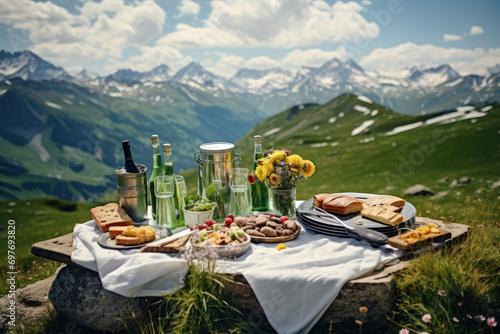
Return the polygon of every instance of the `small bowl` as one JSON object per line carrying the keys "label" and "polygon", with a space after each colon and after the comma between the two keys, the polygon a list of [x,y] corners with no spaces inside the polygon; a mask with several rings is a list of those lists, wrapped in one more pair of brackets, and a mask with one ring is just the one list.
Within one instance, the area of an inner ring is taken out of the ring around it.
{"label": "small bowl", "polygon": [[247,252],[250,246],[251,239],[249,235],[245,233],[247,239],[244,243],[240,244],[229,245],[215,246],[208,246],[204,245],[202,246],[197,243],[193,242],[193,241],[196,236],[193,234],[191,242],[193,249],[193,251],[198,252],[202,252],[207,248],[214,249],[219,257],[227,258],[231,258],[233,259],[241,256]]}
{"label": "small bowl", "polygon": [[206,220],[211,219],[213,215],[214,209],[213,207],[212,209],[205,211],[192,211],[184,209],[183,209],[185,221],[185,224],[189,227],[194,227],[200,224],[204,224]]}

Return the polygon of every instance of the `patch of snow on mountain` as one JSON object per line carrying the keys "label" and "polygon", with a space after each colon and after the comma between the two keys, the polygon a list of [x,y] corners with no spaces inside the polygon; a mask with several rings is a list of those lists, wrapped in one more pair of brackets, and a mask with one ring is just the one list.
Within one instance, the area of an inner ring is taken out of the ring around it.
{"label": "patch of snow on mountain", "polygon": [[357,97],[359,98],[358,99],[364,102],[369,103],[371,103],[369,104],[373,103],[373,101],[367,97],[361,95]]}
{"label": "patch of snow on mountain", "polygon": [[44,162],[47,162],[50,157],[50,155],[48,151],[42,146],[42,134],[40,133],[35,135],[28,145],[39,154],[40,159]]}
{"label": "patch of snow on mountain", "polygon": [[462,82],[463,80],[463,78],[460,78],[450,83],[447,83],[443,85],[446,87],[452,87]]}
{"label": "patch of snow on mountain", "polygon": [[110,96],[113,97],[122,97],[123,94],[120,92],[111,92],[107,94]]}
{"label": "patch of snow on mountain", "polygon": [[62,101],[69,105],[72,105],[73,103],[72,101],[66,98],[61,98]]}
{"label": "patch of snow on mountain", "polygon": [[339,142],[333,142],[329,145],[333,147],[340,145],[339,144]]}
{"label": "patch of snow on mountain", "polygon": [[465,113],[465,111],[455,111],[457,112],[453,112],[439,116],[426,120],[425,123],[427,125],[433,124],[445,121],[451,119],[463,116]]}
{"label": "patch of snow on mountain", "polygon": [[336,117],[332,117],[328,120],[329,123],[333,123],[338,119]]}
{"label": "patch of snow on mountain", "polygon": [[488,106],[481,108],[481,111],[485,112],[490,110],[494,108],[493,107],[491,104],[490,106]]}
{"label": "patch of snow on mountain", "polygon": [[278,132],[282,129],[280,128],[275,128],[273,129],[272,129],[266,132],[262,135],[264,137],[269,136]]}
{"label": "patch of snow on mountain", "polygon": [[317,148],[324,147],[328,146],[328,143],[324,142],[323,143],[319,143],[313,144],[310,145],[311,148]]}
{"label": "patch of snow on mountain", "polygon": [[180,90],[182,90],[188,97],[197,102],[198,101],[197,97],[193,95],[193,94],[183,87],[181,86],[179,86]]}
{"label": "patch of snow on mountain", "polygon": [[362,124],[353,130],[352,129],[351,135],[354,136],[355,136],[361,133],[365,130],[370,126],[374,124],[375,122],[376,121],[372,119],[370,120],[364,121]]}
{"label": "patch of snow on mountain", "polygon": [[3,90],[0,91],[0,96],[7,92],[7,89],[5,89]]}
{"label": "patch of snow on mountain", "polygon": [[339,113],[339,118],[341,118],[345,116],[343,112]]}
{"label": "patch of snow on mountain", "polygon": [[11,81],[7,80],[3,81],[8,85],[12,85]]}
{"label": "patch of snow on mountain", "polygon": [[62,109],[62,106],[58,105],[58,104],[47,101],[46,100],[45,104],[50,107],[58,109]]}
{"label": "patch of snow on mountain", "polygon": [[461,107],[457,107],[457,111],[460,112],[466,112],[474,110],[476,108],[473,106],[459,106]]}
{"label": "patch of snow on mountain", "polygon": [[401,126],[395,128],[391,131],[387,132],[386,135],[392,135],[407,131],[417,128],[424,125],[424,122],[420,121],[418,122]]}
{"label": "patch of snow on mountain", "polygon": [[376,109],[372,111],[371,112],[371,116],[376,116],[378,114],[378,110]]}
{"label": "patch of snow on mountain", "polygon": [[319,126],[317,125],[316,126],[315,125],[313,129],[315,130],[318,130],[319,128]]}
{"label": "patch of snow on mountain", "polygon": [[358,105],[356,105],[352,108],[363,113],[364,115],[368,115],[370,113],[370,109],[364,106]]}

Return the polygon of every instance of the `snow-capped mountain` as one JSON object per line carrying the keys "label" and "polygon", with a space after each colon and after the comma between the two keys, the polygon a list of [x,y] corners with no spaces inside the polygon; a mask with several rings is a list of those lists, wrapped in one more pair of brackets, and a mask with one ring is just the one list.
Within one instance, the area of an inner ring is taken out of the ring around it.
{"label": "snow-capped mountain", "polygon": [[33,53],[26,50],[27,51],[11,53],[4,51],[0,51],[0,79],[6,79],[19,77],[25,80],[39,80],[62,79],[68,80],[73,78],[62,68],[52,65]]}
{"label": "snow-capped mountain", "polygon": [[200,64],[196,62],[192,62],[186,66],[182,68],[172,77],[172,81],[183,83],[197,87],[203,88],[204,87],[211,89],[215,87],[224,88],[226,81],[223,77],[218,76],[208,71]]}
{"label": "snow-capped mountain", "polygon": [[99,74],[84,69],[79,72],[73,75],[74,78],[80,81],[85,81],[83,82],[95,80],[99,78]]}
{"label": "snow-capped mountain", "polygon": [[244,68],[239,70],[229,81],[229,84],[235,88],[243,92],[247,92],[260,95],[269,93],[277,89],[287,88],[292,80],[294,75],[292,71],[285,70],[280,68],[276,68],[265,70],[250,69]]}
{"label": "snow-capped mountain", "polygon": [[110,75],[106,77],[106,79],[115,81],[124,82],[160,82],[169,81],[172,77],[173,71],[168,65],[162,64],[149,71],[143,72],[134,71],[129,69],[121,69]]}

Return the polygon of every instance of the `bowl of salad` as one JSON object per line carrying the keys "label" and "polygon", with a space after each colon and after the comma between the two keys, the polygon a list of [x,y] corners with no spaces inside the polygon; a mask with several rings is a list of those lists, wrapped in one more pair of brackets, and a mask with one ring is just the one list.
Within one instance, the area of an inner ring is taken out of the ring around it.
{"label": "bowl of salad", "polygon": [[191,243],[195,252],[203,251],[207,248],[213,249],[219,257],[232,258],[236,258],[246,253],[250,246],[250,236],[248,235],[234,223],[230,223],[228,224],[226,219],[225,224],[218,224],[212,220],[208,220],[203,224],[201,224],[194,228],[196,231],[191,238]]}
{"label": "bowl of salad", "polygon": [[185,220],[185,224],[190,227],[194,227],[199,225],[212,218],[214,210],[217,204],[205,198],[204,200],[197,195],[193,195],[188,197],[187,197],[185,206],[183,210]]}

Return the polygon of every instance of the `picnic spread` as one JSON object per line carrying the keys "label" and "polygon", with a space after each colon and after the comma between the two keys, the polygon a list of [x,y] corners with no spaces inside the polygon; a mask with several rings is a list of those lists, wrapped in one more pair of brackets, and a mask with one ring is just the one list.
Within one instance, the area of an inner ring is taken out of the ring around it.
{"label": "picnic spread", "polygon": [[162,167],[158,136],[152,136],[154,171],[148,183],[146,179],[146,166],[133,163],[128,140],[123,143],[126,165],[115,172],[120,203],[111,203],[91,209],[92,220],[74,227],[71,259],[72,263],[97,272],[105,289],[127,297],[165,296],[182,289],[190,261],[203,261],[217,254],[216,272],[224,274],[242,274],[254,292],[269,322],[278,333],[308,333],[330,306],[346,282],[383,266],[397,263],[399,258],[419,249],[441,245],[451,238],[451,232],[434,223],[416,225],[416,208],[403,198],[381,194],[327,192],[315,195],[306,201],[296,201],[295,194],[297,182],[312,175],[316,169],[313,163],[287,150],[269,150],[262,154],[262,139],[257,135],[254,140],[254,170],[239,167],[239,160],[231,143],[209,143],[201,145],[195,158],[199,165],[198,194],[188,196],[183,178],[174,174],[171,144],[164,144],[165,165]]}

